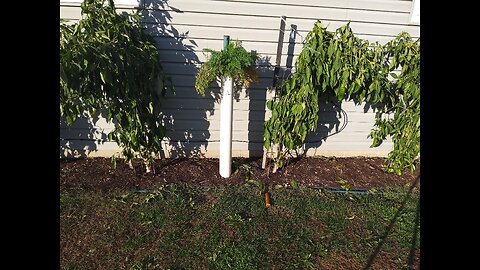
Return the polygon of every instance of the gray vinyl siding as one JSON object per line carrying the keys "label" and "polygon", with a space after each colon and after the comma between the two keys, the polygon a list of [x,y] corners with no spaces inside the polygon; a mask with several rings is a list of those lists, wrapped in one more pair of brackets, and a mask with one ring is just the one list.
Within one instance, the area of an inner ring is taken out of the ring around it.
{"label": "gray vinyl siding", "polygon": [[[223,47],[223,35],[230,35],[231,40],[239,39],[247,50],[256,50],[263,58],[257,66],[260,73],[260,82],[239,93],[234,103],[233,124],[233,156],[257,156],[262,154],[263,122],[265,115],[266,88],[271,86],[279,32],[280,16],[287,16],[281,63],[282,71],[292,68],[302,48],[302,39],[311,29],[316,20],[320,20],[332,31],[349,22],[352,29],[358,37],[383,44],[394,38],[399,32],[405,31],[417,39],[420,35],[420,26],[409,22],[413,2],[396,0],[277,0],[255,1],[231,0],[179,0],[159,1],[145,0],[138,7],[117,5],[118,12],[129,12],[135,9],[140,9],[147,31],[153,35],[158,46],[162,65],[166,73],[171,77],[176,88],[176,95],[168,94],[163,104],[168,137],[164,142],[166,150],[164,156],[200,155],[218,158],[220,109],[218,101],[219,86],[211,87],[216,96],[199,96],[194,89],[195,77],[199,67],[206,58],[202,51],[204,47],[219,50]],[[365,105],[356,106],[351,102],[344,102],[341,107],[347,114],[347,120],[343,115],[335,113],[332,108],[325,108],[320,114],[320,125],[316,135],[311,135],[307,138],[316,142],[307,144],[308,155],[361,156],[385,156],[394,146],[389,139],[379,147],[370,149],[371,139],[366,138],[373,127],[375,113]],[[109,156],[120,150],[116,144],[107,140],[106,135],[114,127],[101,117],[92,122],[82,118],[70,128],[61,120],[60,139],[61,156],[79,155],[100,156]],[[81,17],[79,4],[60,2],[60,17],[76,21]],[[293,26],[298,32],[293,40],[291,32]],[[345,128],[336,134],[343,125],[347,121]],[[320,141],[326,135],[332,136]]]}

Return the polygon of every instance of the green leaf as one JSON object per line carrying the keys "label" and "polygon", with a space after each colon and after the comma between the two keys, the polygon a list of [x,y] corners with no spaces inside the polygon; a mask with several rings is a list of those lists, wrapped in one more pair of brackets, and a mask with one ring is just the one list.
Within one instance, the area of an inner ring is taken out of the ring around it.
{"label": "green leaf", "polygon": [[270,101],[267,101],[267,108],[271,110],[272,110],[273,105],[273,101],[272,100],[268,100]]}
{"label": "green leaf", "polygon": [[65,117],[67,121],[67,124],[70,126],[73,124],[74,120],[72,116],[68,114],[66,114]]}
{"label": "green leaf", "polygon": [[332,42],[331,41],[328,47],[327,52],[328,57],[331,57],[334,51],[334,46]]}
{"label": "green leaf", "polygon": [[344,85],[342,85],[336,89],[336,92],[339,103],[340,102],[343,100],[345,93],[345,89]]}
{"label": "green leaf", "polygon": [[109,132],[107,136],[108,140],[110,141],[114,141],[114,132],[112,131],[113,132]]}
{"label": "green leaf", "polygon": [[298,104],[295,104],[292,108],[292,112],[296,115],[297,119],[301,114],[303,110],[303,109],[302,105],[297,103]]}
{"label": "green leaf", "polygon": [[107,77],[104,71],[101,71],[100,74],[101,79],[104,84],[107,84]]}
{"label": "green leaf", "polygon": [[266,131],[264,133],[264,146],[266,149],[270,149],[271,142],[270,140],[271,136],[270,138],[270,132]]}
{"label": "green leaf", "polygon": [[116,169],[116,165],[117,165],[115,156],[113,155],[111,158],[111,162],[113,169]]}
{"label": "green leaf", "polygon": [[298,182],[296,180],[292,179],[290,182],[290,187],[291,185],[292,189],[298,189]]}
{"label": "green leaf", "polygon": [[349,94],[354,94],[355,92],[355,86],[356,86],[355,82],[351,82],[353,83],[350,83],[350,85],[348,89]]}
{"label": "green leaf", "polygon": [[[148,109],[149,108],[148,112],[151,114],[153,114],[154,109],[153,106],[153,102],[149,102],[148,105],[149,105]],[[141,123],[141,120],[140,121]]]}

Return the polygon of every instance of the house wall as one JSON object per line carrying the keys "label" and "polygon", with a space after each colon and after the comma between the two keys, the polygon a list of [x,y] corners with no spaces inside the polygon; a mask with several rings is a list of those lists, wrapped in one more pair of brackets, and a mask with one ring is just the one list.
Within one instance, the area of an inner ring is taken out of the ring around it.
{"label": "house wall", "polygon": [[[416,38],[420,36],[420,25],[409,22],[414,1],[386,0],[271,0],[255,1],[233,0],[172,0],[166,1],[146,0],[140,2],[138,6],[142,13],[142,18],[149,32],[155,36],[164,70],[172,77],[176,90],[176,95],[168,94],[163,105],[168,136],[165,140],[165,156],[202,155],[208,157],[218,157],[220,109],[218,101],[219,87],[212,87],[214,95],[199,96],[194,89],[195,76],[201,63],[206,60],[203,48],[222,49],[224,35],[230,35],[231,40],[239,39],[247,50],[255,50],[263,57],[258,66],[261,82],[238,94],[233,106],[233,156],[258,156],[262,154],[263,128],[267,87],[271,86],[279,33],[280,18],[283,14],[287,17],[281,63],[282,72],[290,70],[302,48],[301,40],[312,28],[315,21],[319,19],[332,31],[350,21],[351,28],[358,37],[383,44],[389,41],[402,31],[406,31]],[[374,124],[374,111],[365,104],[356,107],[352,102],[343,102],[342,107],[345,113],[335,112],[333,108],[323,108],[320,114],[320,124],[316,134],[310,135],[307,140],[317,142],[307,143],[308,155],[345,156],[385,156],[394,148],[390,139],[377,148],[369,148],[372,140],[367,138]],[[107,141],[106,134],[114,127],[101,118],[81,119],[70,128],[61,119],[60,138],[60,153],[61,157],[82,155],[95,156],[110,156],[119,150],[117,143]],[[79,4],[71,0],[60,1],[60,18],[77,20],[81,17]],[[117,3],[118,12],[131,11],[136,7]],[[299,34],[294,34],[292,28],[297,30]],[[346,123],[344,129],[338,131]]]}

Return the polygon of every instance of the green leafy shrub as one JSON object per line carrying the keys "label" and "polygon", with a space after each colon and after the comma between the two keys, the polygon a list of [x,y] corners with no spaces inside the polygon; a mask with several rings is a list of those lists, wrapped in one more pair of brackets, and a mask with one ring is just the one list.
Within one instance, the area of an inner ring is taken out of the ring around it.
{"label": "green leafy shrub", "polygon": [[165,135],[166,131],[161,122],[160,99],[168,89],[174,90],[170,79],[165,75],[159,61],[159,55],[152,36],[145,33],[138,12],[131,14],[117,14],[113,1],[109,0],[107,5],[103,0],[85,0],[81,5],[82,19],[73,24],[61,23],[60,28],[60,112],[70,125],[79,117],[105,110],[107,122],[115,122],[115,129],[108,134],[108,138],[116,142],[122,149],[122,156],[127,161],[139,156],[151,164],[152,155],[162,150],[161,142]]}
{"label": "green leafy shrub", "polygon": [[[319,102],[322,100],[327,103],[346,100],[352,100],[357,104],[365,102],[375,105],[376,109],[375,127],[369,135],[373,140],[371,147],[377,147],[387,136],[391,136],[395,147],[389,154],[387,160],[387,171],[400,173],[407,167],[414,169],[419,157],[420,129],[420,47],[419,40],[415,41],[406,33],[401,33],[393,40],[385,45],[371,44],[367,41],[355,37],[348,23],[334,32],[328,31],[318,20],[306,37],[304,47],[295,64],[295,71],[282,85],[275,100],[267,103],[268,108],[272,111],[272,116],[264,125],[264,145],[268,151],[275,145],[279,146],[278,155],[273,157],[276,165],[281,167],[289,152],[298,149],[304,144],[308,133],[316,130],[318,123]],[[394,72],[401,67],[400,76]]]}

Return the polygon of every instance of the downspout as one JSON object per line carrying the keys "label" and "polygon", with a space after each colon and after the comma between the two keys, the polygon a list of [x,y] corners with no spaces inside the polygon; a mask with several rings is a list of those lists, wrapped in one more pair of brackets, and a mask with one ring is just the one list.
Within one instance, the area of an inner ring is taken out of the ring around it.
{"label": "downspout", "polygon": [[[219,172],[222,177],[226,178],[230,177],[231,173],[232,161],[232,131],[233,109],[233,79],[230,77],[225,77],[223,83],[223,91],[221,100],[220,123],[220,143]],[[226,50],[229,43],[230,36],[226,35],[224,37],[223,49]]]}

